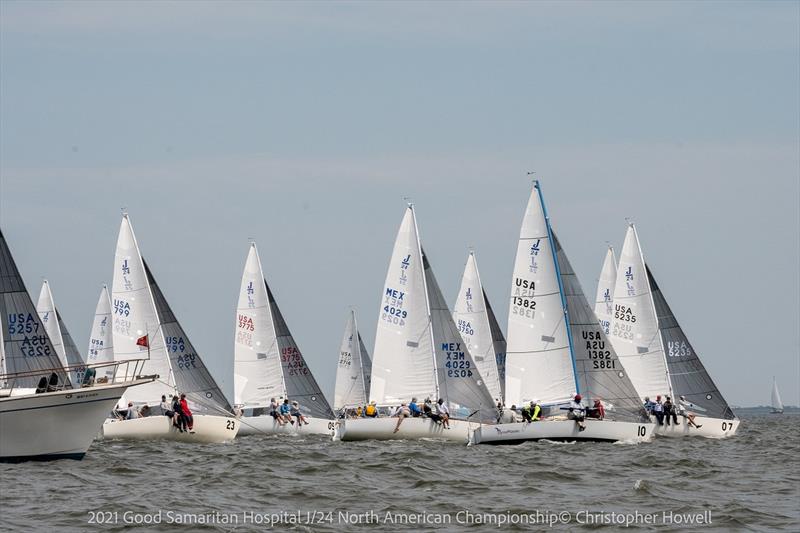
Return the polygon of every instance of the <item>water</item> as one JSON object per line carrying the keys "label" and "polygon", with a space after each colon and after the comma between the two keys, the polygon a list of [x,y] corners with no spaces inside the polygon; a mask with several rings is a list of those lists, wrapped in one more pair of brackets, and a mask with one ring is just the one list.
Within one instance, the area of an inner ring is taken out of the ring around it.
{"label": "water", "polygon": [[[711,522],[702,529],[799,530],[800,520],[800,415],[756,415],[745,417],[738,436],[726,440],[694,439],[659,439],[645,445],[529,443],[517,446],[467,446],[432,441],[333,443],[322,437],[247,437],[225,445],[191,445],[168,442],[137,443],[96,441],[83,461],[60,461],[48,463],[0,464],[0,530],[117,531],[133,528],[143,531],[264,531],[275,513],[284,521],[274,528],[304,531],[323,531],[363,529],[395,530],[466,529],[465,521],[473,522],[472,531],[498,527],[473,524],[487,513],[495,519],[520,520],[523,514],[539,521],[539,526],[514,524],[502,527],[513,530],[547,529],[560,513],[569,512],[569,524],[553,523],[553,528],[593,528],[586,513],[605,513],[605,521],[638,519],[637,528],[664,529],[662,512],[673,513],[673,522],[667,529],[700,529],[675,523],[681,515],[708,512]],[[239,523],[176,524],[176,513],[185,513],[196,519],[216,512],[239,518]],[[387,511],[400,520],[413,515],[428,523],[408,525],[385,521]],[[364,513],[361,527],[344,522],[357,517],[346,513]],[[138,526],[124,523],[136,520],[158,520],[162,523]],[[643,515],[655,515],[655,524],[642,523]],[[440,527],[429,522],[437,520],[450,521]],[[88,524],[95,512],[95,518],[107,523]],[[621,526],[605,525],[609,531]]]}

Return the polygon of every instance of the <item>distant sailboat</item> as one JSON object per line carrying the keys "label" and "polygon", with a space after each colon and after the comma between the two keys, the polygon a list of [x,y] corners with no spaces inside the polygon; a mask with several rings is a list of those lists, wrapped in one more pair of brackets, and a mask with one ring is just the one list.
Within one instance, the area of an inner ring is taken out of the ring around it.
{"label": "distant sailboat", "polygon": [[[112,289],[113,309],[113,347],[116,361],[147,358],[143,371],[160,376],[158,381],[130,390],[125,397],[137,407],[148,405],[156,414],[146,417],[128,420],[109,419],[103,426],[104,438],[179,440],[189,442],[222,442],[234,439],[239,429],[239,421],[233,416],[231,407],[189,340],[185,332],[177,320],[140,252],[129,217],[125,213],[121,223],[115,257]],[[194,417],[194,432],[181,432],[173,426],[171,418],[158,414],[162,395],[169,397],[178,393],[185,393]]]}
{"label": "distant sailboat", "polygon": [[[114,361],[113,342],[112,318],[110,297],[106,285],[103,285],[99,297],[91,330],[86,361],[89,366],[101,363]],[[111,378],[113,375],[111,367],[103,367],[102,371],[97,373],[97,378]]]}
{"label": "distant sailboat", "polygon": [[784,412],[784,408],[779,392],[776,380],[773,377],[773,387],[772,391],[771,400],[772,414],[781,414]]}
{"label": "distant sailboat", "polygon": [[347,322],[338,357],[334,402],[334,408],[337,414],[342,414],[345,410],[367,405],[369,398],[369,387],[372,365],[368,353],[358,330],[355,313],[351,311]]}
{"label": "distant sailboat", "polygon": [[151,378],[138,378],[127,381],[112,381],[83,388],[70,382],[66,374],[73,369],[65,369],[58,352],[50,339],[27,291],[4,236],[0,230],[0,358],[2,362],[0,400],[0,461],[9,462],[66,458],[79,459],[84,456],[108,413],[128,387],[153,380]]}
{"label": "distant sailboat", "polygon": [[37,312],[52,343],[61,360],[63,366],[76,369],[69,372],[69,378],[75,387],[82,383],[85,368],[83,368],[84,362],[72,337],[66,327],[56,307],[48,280],[43,280],[37,307]]}
{"label": "distant sailboat", "polygon": [[504,376],[506,343],[491,307],[482,285],[474,252],[469,252],[457,300],[454,306],[453,318],[462,337],[494,401],[502,403],[504,396]]}
{"label": "distant sailboat", "polygon": [[[255,243],[251,243],[245,265],[241,282],[235,322],[234,365],[234,404],[243,410],[241,436],[299,432],[304,433],[332,435],[334,414],[300,351],[266,282]],[[298,423],[281,425],[268,413],[271,397],[281,403],[285,400],[297,401],[309,424],[298,427]]]}
{"label": "distant sailboat", "polygon": [[[586,441],[647,441],[653,437],[653,424],[649,422],[639,402],[637,393],[621,365],[585,295],[564,250],[552,229],[541,192],[540,183],[535,181],[521,226],[511,288],[506,369],[506,404],[520,407],[534,400],[548,417],[542,421],[499,424],[476,429],[471,440],[475,443],[515,443],[529,440]],[[563,419],[563,408],[579,393],[591,408],[593,400],[601,400],[605,410],[605,419],[586,419],[584,431],[573,421]]]}
{"label": "distant sailboat", "polygon": [[472,429],[480,420],[495,422],[497,414],[494,401],[484,383],[481,375],[454,322],[420,242],[413,206],[408,205],[396,238],[382,293],[373,359],[370,399],[380,407],[392,410],[415,397],[420,404],[429,397],[435,403],[438,397],[447,403],[451,417],[449,430],[426,418],[408,418],[394,431],[398,419],[387,417],[338,420],[336,438],[341,440],[438,438],[466,442]]}
{"label": "distant sailboat", "polygon": [[703,428],[690,427],[686,418],[678,417],[679,424],[656,426],[656,435],[722,437],[734,435],[738,429],[739,421],[712,380],[676,319],[643,256],[635,226],[630,223],[619,260],[618,276],[615,287],[611,339],[622,362],[641,398],[649,397],[654,402],[657,396],[670,396],[677,406],[684,395],[686,410],[696,415],[695,422]]}
{"label": "distant sailboat", "polygon": [[613,314],[613,298],[617,274],[617,263],[613,248],[609,245],[605,258],[598,285],[594,310],[606,337],[611,334],[611,325]]}

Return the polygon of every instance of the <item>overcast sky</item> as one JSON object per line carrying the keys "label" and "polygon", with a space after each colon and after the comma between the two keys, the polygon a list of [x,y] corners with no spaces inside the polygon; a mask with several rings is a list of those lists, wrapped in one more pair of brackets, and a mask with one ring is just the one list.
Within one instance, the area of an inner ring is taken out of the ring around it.
{"label": "overcast sky", "polygon": [[228,395],[232,394],[232,350],[237,293],[250,237],[258,243],[265,272],[296,340],[331,401],[339,345],[350,305],[355,307],[365,342],[372,348],[382,285],[407,196],[416,204],[422,242],[452,306],[470,245],[475,248],[482,279],[501,324],[505,324],[516,240],[531,184],[525,172],[536,170],[557,233],[592,300],[607,241],[621,247],[627,216],[636,221],[645,255],[679,321],[724,395],[734,405],[768,404],[774,374],[787,404],[799,404],[800,367],[800,207],[800,6],[797,2],[466,3],[86,2],[1,2],[0,7],[0,222],[31,293],[37,296],[42,277],[48,277],[58,308],[81,349],[85,350],[100,285],[110,282],[121,207],[127,207],[143,253],[179,320]]}

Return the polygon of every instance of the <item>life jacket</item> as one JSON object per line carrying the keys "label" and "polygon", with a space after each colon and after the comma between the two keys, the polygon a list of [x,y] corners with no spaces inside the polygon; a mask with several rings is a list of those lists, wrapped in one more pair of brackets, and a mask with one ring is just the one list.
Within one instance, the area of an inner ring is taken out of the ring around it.
{"label": "life jacket", "polygon": [[368,416],[374,416],[377,412],[377,408],[373,405],[369,405],[366,407],[365,414]]}
{"label": "life jacket", "polygon": [[541,407],[537,404],[536,404],[533,411],[532,416],[532,420],[539,420],[539,416],[541,412]]}

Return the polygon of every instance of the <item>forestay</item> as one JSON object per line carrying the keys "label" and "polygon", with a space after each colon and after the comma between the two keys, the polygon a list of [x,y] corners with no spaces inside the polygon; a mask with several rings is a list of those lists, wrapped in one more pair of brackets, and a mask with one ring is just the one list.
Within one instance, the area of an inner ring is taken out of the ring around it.
{"label": "forestay", "polygon": [[611,341],[623,365],[641,398],[648,397],[654,400],[658,395],[671,395],[672,389],[668,375],[658,322],[636,229],[630,223],[619,260],[618,273],[614,293]]}
{"label": "forestay", "polygon": [[613,298],[617,276],[617,266],[616,259],[613,248],[609,245],[604,261],[598,284],[595,305],[595,313],[606,336],[610,335],[611,329],[611,323],[613,315]]}
{"label": "forestay", "polygon": [[[125,399],[138,404],[143,403],[158,404],[162,395],[173,394],[175,390],[174,381],[164,340],[150,287],[141,255],[128,215],[124,214],[122,219],[116,248],[112,289],[113,339],[115,361],[124,361],[134,359],[146,359],[141,374],[146,375],[158,374],[159,378],[155,381],[127,389]],[[117,372],[125,372],[127,367],[121,366]]]}
{"label": "forestay", "polygon": [[346,326],[339,352],[337,367],[334,401],[334,410],[339,411],[345,408],[365,405],[369,398],[369,390],[371,363],[357,327],[355,312],[351,310]]}
{"label": "forestay", "polygon": [[557,237],[552,233],[566,304],[572,338],[572,343],[575,362],[578,391],[588,400],[601,399],[608,414],[618,421],[642,421],[643,410],[638,394],[619,361],[613,348],[591,308],[568,258]]}
{"label": "forestay", "polygon": [[507,342],[506,373],[506,403],[519,405],[537,399],[545,403],[555,403],[567,401],[574,395],[576,386],[563,305],[554,253],[547,225],[538,183],[536,182],[529,199],[521,227],[512,281]]}
{"label": "forestay", "polygon": [[679,324],[654,278],[650,269],[646,267],[647,274],[657,314],[660,333],[663,342],[672,389],[675,395],[684,395],[688,401],[697,406],[696,413],[710,418],[733,419],[735,415],[714,383]]}
{"label": "forestay", "polygon": [[297,345],[291,334],[266,280],[264,280],[267,292],[283,369],[284,380],[289,398],[298,401],[302,409],[313,417],[327,419],[332,419],[334,415],[329,405]]}
{"label": "forestay", "polygon": [[474,252],[470,252],[467,260],[453,314],[453,319],[467,349],[472,356],[486,386],[495,402],[502,401],[503,396],[495,348],[489,316],[489,310],[480,278]]}
{"label": "forestay", "polygon": [[435,345],[436,363],[438,375],[439,396],[447,401],[452,417],[465,419],[478,413],[480,420],[495,422],[497,416],[496,403],[484,382],[481,374],[455,324],[450,310],[443,296],[424,251],[422,255],[432,323],[432,332]]}
{"label": "forestay", "polygon": [[[73,367],[85,364],[76,345],[55,305],[48,280],[43,280],[37,307],[37,312],[56,350],[63,365]],[[83,379],[83,370],[74,370],[69,372],[69,378],[73,384],[79,385]]]}
{"label": "forestay", "polygon": [[[67,377],[58,354],[46,332],[18,270],[2,231],[0,229],[0,318],[2,322],[0,358],[3,372],[10,374],[43,370],[43,377],[48,377],[52,371],[59,377],[59,383],[69,385],[69,381]],[[15,387],[37,387],[40,376],[16,379]]]}
{"label": "forestay", "polygon": [[[114,361],[111,305],[110,298],[106,285],[103,285],[98,300],[89,341],[86,363],[91,365]],[[109,378],[113,377],[113,367],[104,367],[99,370],[97,377],[105,377]]]}
{"label": "forestay", "polygon": [[282,399],[288,397],[281,362],[281,356],[276,335],[260,258],[255,243],[251,243],[242,277],[236,314],[234,356],[234,378],[235,404],[247,408],[260,408],[268,406],[271,398]]}
{"label": "forestay", "polygon": [[437,396],[436,372],[433,341],[421,251],[413,207],[409,206],[406,210],[396,238],[382,293],[377,325],[370,392],[370,399],[381,405],[398,405],[415,397],[419,399]]}

